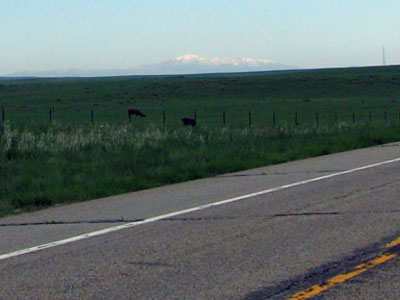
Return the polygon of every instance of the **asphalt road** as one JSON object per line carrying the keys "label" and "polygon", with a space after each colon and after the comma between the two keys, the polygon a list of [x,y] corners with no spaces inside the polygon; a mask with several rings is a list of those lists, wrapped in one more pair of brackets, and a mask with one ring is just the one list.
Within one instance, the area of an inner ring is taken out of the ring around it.
{"label": "asphalt road", "polygon": [[[383,247],[400,236],[400,161],[394,161],[376,166],[371,165],[400,158],[400,144],[395,144],[353,151],[252,170],[77,204],[57,207],[37,212],[0,219],[0,299],[284,299],[317,285],[322,286],[332,278],[341,274],[347,274],[359,266],[388,253],[392,254],[394,258],[342,283],[336,285],[317,295],[315,299],[399,299],[399,277],[400,251],[399,246]],[[36,246],[130,223],[131,227],[75,241],[38,251]],[[246,196],[236,201],[209,207],[200,206],[253,193],[263,191],[260,195]],[[198,207],[195,211],[166,216],[166,214],[193,208]],[[33,250],[19,256],[15,251],[28,249]],[[365,169],[353,169],[370,165]]]}

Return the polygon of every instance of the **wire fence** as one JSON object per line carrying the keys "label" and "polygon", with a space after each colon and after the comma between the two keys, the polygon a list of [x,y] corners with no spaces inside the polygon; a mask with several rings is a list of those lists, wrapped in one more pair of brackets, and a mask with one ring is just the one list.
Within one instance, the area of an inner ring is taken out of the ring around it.
{"label": "wire fence", "polygon": [[266,126],[270,127],[285,126],[316,126],[331,125],[341,123],[358,124],[362,123],[385,122],[400,122],[400,113],[393,110],[382,109],[378,110],[338,111],[339,112],[332,111],[314,112],[310,110],[294,110],[276,111],[244,110],[240,111],[218,110],[207,110],[187,109],[179,111],[162,109],[150,109],[146,111],[146,116],[141,116],[128,114],[127,109],[107,109],[103,108],[83,109],[76,108],[67,110],[58,108],[36,109],[32,110],[19,108],[9,108],[1,107],[1,123],[8,122],[12,124],[46,123],[50,122],[65,123],[75,123],[79,122],[92,123],[100,122],[121,123],[128,122],[132,124],[142,123],[147,124],[153,123],[159,126],[179,126],[184,125],[182,118],[195,120],[196,126],[205,126],[214,127],[218,126],[241,127],[249,127]]}

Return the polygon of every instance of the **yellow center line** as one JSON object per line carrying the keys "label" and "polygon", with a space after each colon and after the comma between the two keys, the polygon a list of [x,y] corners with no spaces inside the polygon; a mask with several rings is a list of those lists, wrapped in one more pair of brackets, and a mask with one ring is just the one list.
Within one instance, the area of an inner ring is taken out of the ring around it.
{"label": "yellow center line", "polygon": [[[315,285],[308,289],[297,293],[286,300],[299,300],[308,299],[321,293],[329,289],[334,286],[344,282],[361,274],[368,270],[386,262],[398,256],[395,254],[387,253],[380,256],[366,263],[358,265],[352,271],[343,274],[339,274],[332,278],[328,280],[325,284],[321,285]],[[381,249],[387,250],[399,245],[400,245],[400,237],[397,238],[381,247]]]}
{"label": "yellow center line", "polygon": [[400,244],[400,237],[397,238],[389,243],[388,243],[382,247],[382,248],[386,249],[394,247]]}
{"label": "yellow center line", "polygon": [[[306,290],[300,292],[286,299],[291,300],[299,300],[308,299],[321,293],[329,289],[334,286],[344,282],[361,274],[368,270],[386,262],[396,257],[398,254],[384,254],[366,263],[358,265],[351,271],[347,273],[337,275],[329,280],[323,285],[316,285]],[[393,244],[390,243],[386,245]]]}

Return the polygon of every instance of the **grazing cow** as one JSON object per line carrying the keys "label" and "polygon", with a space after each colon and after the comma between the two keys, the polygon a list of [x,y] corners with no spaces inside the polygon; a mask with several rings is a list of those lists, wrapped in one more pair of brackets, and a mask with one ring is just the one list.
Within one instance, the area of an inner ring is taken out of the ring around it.
{"label": "grazing cow", "polygon": [[182,120],[184,126],[190,126],[195,127],[196,125],[196,120],[191,118],[184,118],[180,119]]}
{"label": "grazing cow", "polygon": [[128,109],[128,116],[130,119],[131,114],[132,115],[143,117],[145,117],[147,116],[140,111],[141,110],[135,109],[131,108],[133,109]]}

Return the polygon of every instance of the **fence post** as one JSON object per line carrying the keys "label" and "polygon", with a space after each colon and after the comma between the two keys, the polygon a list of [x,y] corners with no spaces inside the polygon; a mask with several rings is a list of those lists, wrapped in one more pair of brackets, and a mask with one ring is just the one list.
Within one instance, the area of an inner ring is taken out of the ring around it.
{"label": "fence post", "polygon": [[249,110],[248,117],[249,123],[249,127],[251,127],[251,120],[252,122],[251,117],[251,113]]}
{"label": "fence post", "polygon": [[276,123],[276,113],[274,110],[273,115],[273,127],[275,127]]}
{"label": "fence post", "polygon": [[94,121],[94,113],[92,109],[91,111],[91,122],[93,125]]}
{"label": "fence post", "polygon": [[222,118],[223,120],[223,125],[225,128],[226,122],[226,114],[224,110],[223,112]]}
{"label": "fence post", "polygon": [[165,110],[163,110],[163,127],[165,127],[166,123],[166,117]]}

